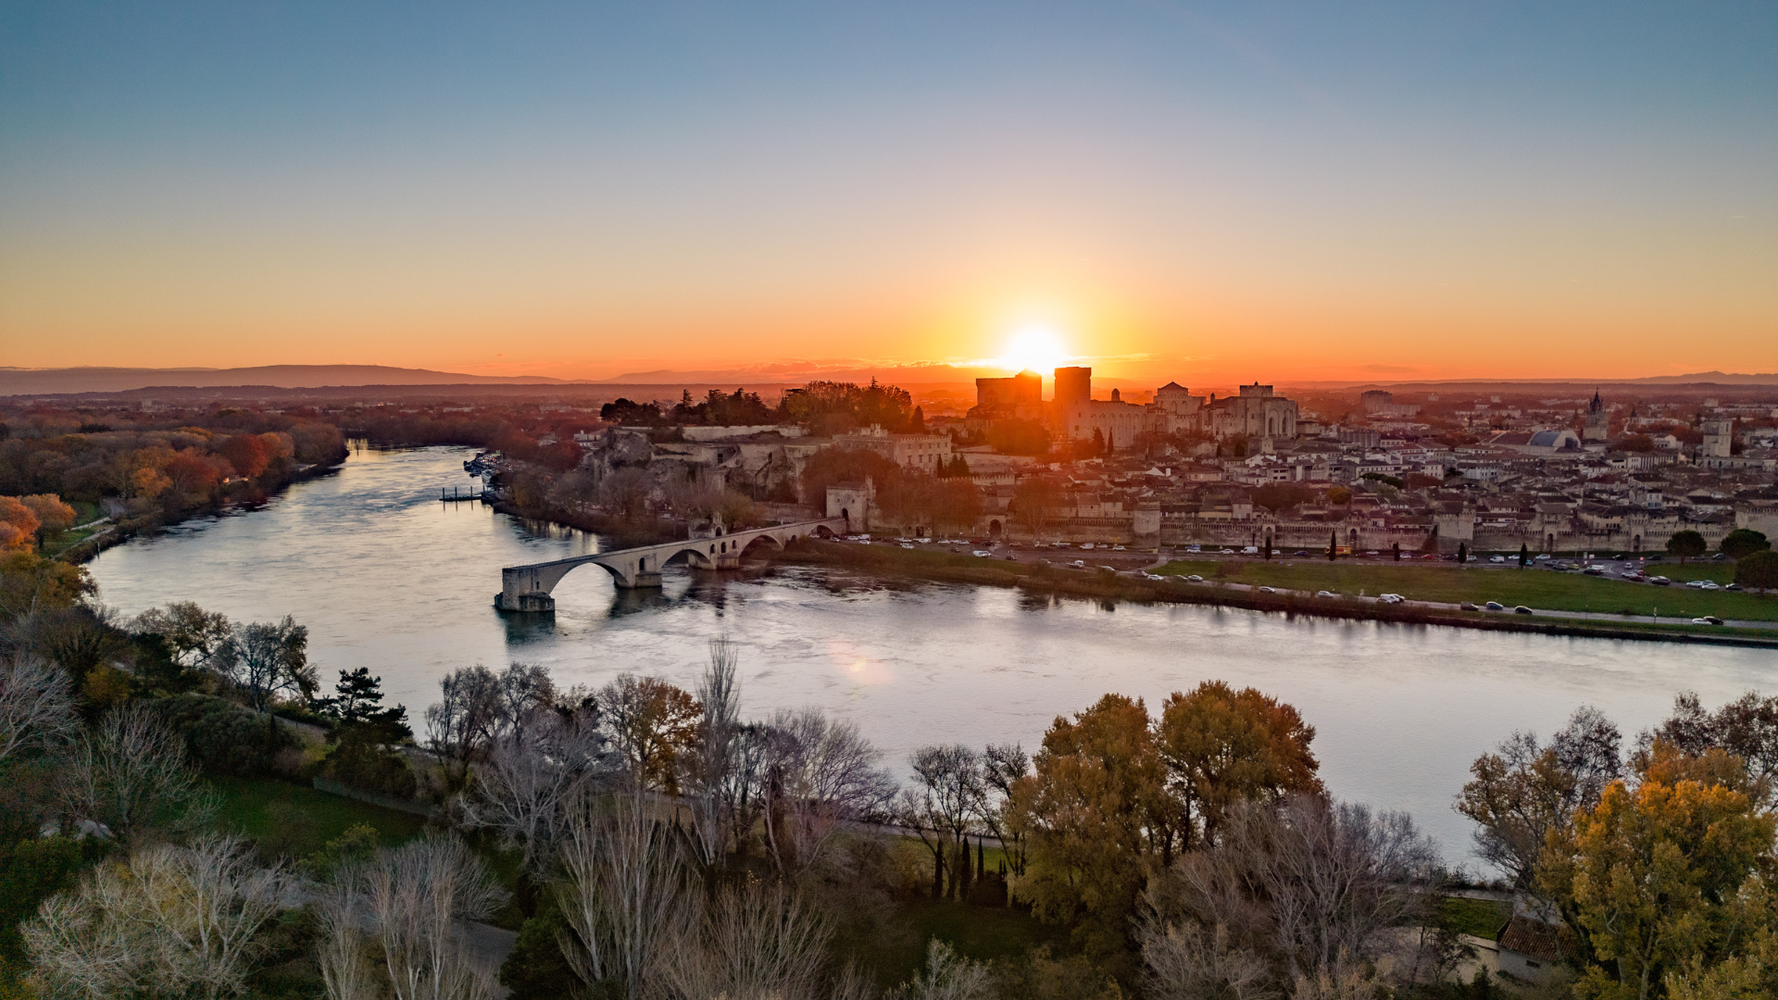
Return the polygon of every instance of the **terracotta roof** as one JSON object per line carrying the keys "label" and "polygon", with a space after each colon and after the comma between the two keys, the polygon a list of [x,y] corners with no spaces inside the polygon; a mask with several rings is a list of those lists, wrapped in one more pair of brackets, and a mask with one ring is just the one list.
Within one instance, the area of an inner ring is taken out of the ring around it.
{"label": "terracotta roof", "polygon": [[1499,939],[1499,948],[1519,953],[1540,961],[1552,963],[1559,962],[1562,957],[1559,944],[1558,927],[1524,916],[1515,915],[1508,922]]}

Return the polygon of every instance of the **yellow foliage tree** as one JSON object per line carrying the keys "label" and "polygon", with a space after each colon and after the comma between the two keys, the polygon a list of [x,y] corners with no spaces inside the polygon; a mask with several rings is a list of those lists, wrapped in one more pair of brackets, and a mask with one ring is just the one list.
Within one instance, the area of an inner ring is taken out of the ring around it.
{"label": "yellow foliage tree", "polygon": [[1738,923],[1744,891],[1757,884],[1757,868],[1772,863],[1775,817],[1759,808],[1742,761],[1720,750],[1688,757],[1664,742],[1657,742],[1634,789],[1621,780],[1609,784],[1595,807],[1577,814],[1569,828],[1551,832],[1537,879],[1540,887],[1565,904],[1571,928],[1582,937],[1592,959],[1576,991],[1601,1000],[1644,1000],[1661,994],[1667,974],[1690,968],[1693,981],[1702,981],[1705,971],[1742,950],[1752,929]]}

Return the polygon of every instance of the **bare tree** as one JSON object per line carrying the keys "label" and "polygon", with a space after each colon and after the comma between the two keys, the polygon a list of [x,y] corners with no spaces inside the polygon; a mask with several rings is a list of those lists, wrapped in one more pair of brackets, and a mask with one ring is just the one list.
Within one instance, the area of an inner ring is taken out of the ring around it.
{"label": "bare tree", "polygon": [[1141,951],[1146,970],[1144,981],[1149,995],[1159,1000],[1195,1000],[1222,997],[1232,1000],[1271,1000],[1281,996],[1266,957],[1256,951],[1231,944],[1226,926],[1219,924],[1209,931],[1200,925],[1150,922],[1141,929]]}
{"label": "bare tree", "polygon": [[90,873],[75,891],[50,898],[23,931],[34,962],[34,977],[47,995],[62,993],[98,998],[133,994],[146,984],[152,991],[217,997],[239,993],[264,943],[256,933],[277,911],[291,880],[281,869],[260,867],[244,842],[231,838],[205,837],[188,847],[161,845],[136,851],[125,867],[103,866]]}
{"label": "bare tree", "polygon": [[1751,778],[1762,783],[1768,796],[1778,792],[1778,738],[1778,696],[1764,696],[1751,691],[1713,712],[1704,708],[1696,692],[1685,692],[1676,697],[1673,713],[1652,730],[1638,735],[1635,757],[1646,760],[1655,739],[1664,740],[1690,755],[1701,755],[1714,748],[1722,749],[1744,760]]}
{"label": "bare tree", "polygon": [[377,1000],[381,993],[377,971],[368,954],[370,918],[367,909],[362,870],[347,865],[334,873],[333,879],[320,886],[316,908],[318,926],[316,958],[323,980],[328,1000]]}
{"label": "bare tree", "polygon": [[382,953],[389,984],[397,1000],[479,1000],[496,995],[491,972],[470,961],[465,944],[466,922],[485,917],[503,897],[481,860],[456,837],[432,835],[380,853],[362,874],[364,905]]}
{"label": "bare tree", "polygon": [[456,764],[456,779],[466,775],[469,763],[483,752],[500,731],[503,706],[500,682],[483,664],[471,667],[458,669],[440,678],[440,699],[425,711],[425,722],[428,745],[450,774],[450,764]]}
{"label": "bare tree", "polygon": [[318,685],[316,673],[306,660],[307,626],[298,625],[291,616],[277,623],[255,623],[233,627],[227,639],[218,645],[208,661],[212,669],[232,683],[245,695],[250,706],[260,713],[267,712],[273,699],[280,695],[296,696],[306,700],[312,697]]}
{"label": "bare tree", "polygon": [[748,777],[740,765],[744,762],[739,715],[738,677],[738,649],[731,640],[720,638],[711,640],[709,662],[694,692],[702,710],[697,751],[687,774],[685,793],[691,808],[693,843],[700,863],[708,869],[719,864],[727,854],[735,826],[735,813],[746,797],[746,790],[737,785]]}
{"label": "bare tree", "polygon": [[30,656],[19,656],[0,663],[0,763],[16,753],[53,748],[73,734],[79,728],[72,706],[69,676],[58,666]]}
{"label": "bare tree", "polygon": [[766,838],[775,864],[783,875],[819,864],[833,835],[844,821],[883,811],[897,791],[895,779],[876,767],[878,753],[851,723],[830,720],[817,709],[806,709],[796,712],[780,712],[773,718],[764,776],[764,806],[767,813]]}
{"label": "bare tree", "polygon": [[671,950],[663,975],[664,982],[683,997],[728,997],[734,1000],[815,1000],[826,997],[823,979],[825,949],[833,934],[829,922],[784,885],[753,882],[723,890],[691,936]]}
{"label": "bare tree", "polygon": [[1325,973],[1337,977],[1351,962],[1368,963],[1380,958],[1387,944],[1384,929],[1408,924],[1421,917],[1440,872],[1437,849],[1403,813],[1373,813],[1364,806],[1332,803],[1317,796],[1293,793],[1280,805],[1244,801],[1231,813],[1215,844],[1182,856],[1165,878],[1152,882],[1144,898],[1153,915],[1143,939],[1167,952],[1161,942],[1173,928],[1224,926],[1231,942],[1222,949],[1266,954],[1274,970],[1273,987],[1316,980]]}
{"label": "bare tree", "polygon": [[929,941],[926,964],[910,981],[893,991],[891,1000],[988,1000],[995,995],[990,972],[986,965],[957,955],[948,945],[934,938]]}
{"label": "bare tree", "polygon": [[164,819],[192,827],[201,826],[214,803],[185,757],[183,742],[146,708],[135,704],[108,712],[96,730],[84,733],[73,744],[57,776],[61,810],[71,818],[102,824],[126,838],[142,826]]}
{"label": "bare tree", "polygon": [[687,902],[687,872],[674,831],[650,816],[641,792],[631,792],[574,808],[561,856],[565,879],[556,885],[556,900],[569,928],[560,935],[560,945],[571,969],[589,987],[613,984],[635,999],[658,980],[671,942],[685,936],[692,909]]}
{"label": "bare tree", "polygon": [[500,702],[499,725],[504,732],[522,734],[535,718],[554,710],[555,690],[547,669],[540,665],[514,661],[498,675],[498,689]]}
{"label": "bare tree", "polygon": [[577,713],[539,715],[528,727],[506,734],[492,743],[463,801],[465,823],[499,830],[505,843],[523,848],[525,866],[537,872],[550,864],[567,829],[570,805],[581,800],[590,783],[609,783],[615,771],[593,716]]}
{"label": "bare tree", "polygon": [[[933,856],[933,899],[945,895],[945,859],[967,849],[967,836],[973,818],[980,813],[985,794],[981,755],[971,748],[957,744],[949,746],[928,746],[915,751],[908,760],[917,780],[913,787],[903,789],[899,802],[901,820],[916,831]],[[968,862],[966,855],[963,859],[964,870],[952,872],[950,883],[952,897],[959,894]]]}
{"label": "bare tree", "polygon": [[989,793],[982,798],[978,818],[1001,845],[1015,873],[1024,874],[1025,842],[1022,832],[1015,825],[1008,822],[1007,805],[1011,797],[1012,783],[1030,773],[1031,763],[1029,754],[1018,744],[996,744],[987,746],[983,754],[982,773]]}

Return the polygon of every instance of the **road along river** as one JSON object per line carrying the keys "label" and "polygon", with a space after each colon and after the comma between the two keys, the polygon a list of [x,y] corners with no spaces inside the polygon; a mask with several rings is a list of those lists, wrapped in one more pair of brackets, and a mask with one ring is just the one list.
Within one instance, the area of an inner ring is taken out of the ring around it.
{"label": "road along river", "polygon": [[310,656],[329,685],[339,669],[368,666],[415,718],[435,697],[437,677],[456,666],[521,660],[548,665],[561,685],[597,685],[626,670],[692,686],[712,637],[728,635],[742,646],[743,706],[750,715],[810,704],[856,721],[899,772],[910,749],[932,742],[1037,742],[1054,715],[1080,710],[1109,690],[1146,698],[1152,711],[1167,694],[1212,678],[1255,687],[1295,704],[1319,732],[1314,744],[1328,787],[1339,797],[1412,812],[1456,861],[1468,855],[1469,823],[1450,809],[1473,757],[1517,728],[1548,734],[1580,703],[1600,706],[1631,735],[1661,718],[1679,689],[1698,690],[1708,705],[1772,684],[1778,653],[1769,650],[1631,642],[1283,616],[1189,605],[1145,606],[1035,597],[1011,589],[884,580],[824,569],[782,568],[760,578],[709,578],[670,568],[662,592],[620,595],[599,567],[578,568],[556,587],[554,616],[503,616],[491,607],[503,566],[598,551],[599,539],[580,532],[523,523],[475,503],[440,504],[439,487],[467,485],[460,448],[355,452],[336,475],[297,485],[259,510],[195,521],[107,550],[89,565],[104,601],[127,615],[171,600],[191,600],[240,620],[268,620],[290,614],[311,629]]}

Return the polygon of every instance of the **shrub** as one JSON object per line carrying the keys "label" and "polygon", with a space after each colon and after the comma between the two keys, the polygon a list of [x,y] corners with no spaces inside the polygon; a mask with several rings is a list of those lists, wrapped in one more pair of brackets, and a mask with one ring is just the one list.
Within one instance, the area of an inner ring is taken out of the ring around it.
{"label": "shrub", "polygon": [[95,839],[80,840],[60,836],[16,842],[0,848],[0,958],[16,962],[26,957],[18,924],[34,914],[42,900],[72,885],[80,873],[100,861],[107,846]]}
{"label": "shrub", "polygon": [[403,755],[387,748],[375,741],[371,726],[355,726],[342,728],[338,743],[326,758],[324,766],[326,776],[355,788],[398,798],[412,799],[416,792],[416,778]]}
{"label": "shrub", "polygon": [[153,710],[182,736],[193,761],[207,772],[230,775],[273,774],[280,751],[298,744],[297,738],[269,716],[263,716],[226,699],[194,692],[149,702]]}

